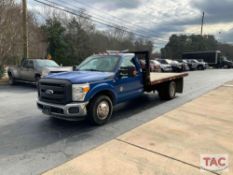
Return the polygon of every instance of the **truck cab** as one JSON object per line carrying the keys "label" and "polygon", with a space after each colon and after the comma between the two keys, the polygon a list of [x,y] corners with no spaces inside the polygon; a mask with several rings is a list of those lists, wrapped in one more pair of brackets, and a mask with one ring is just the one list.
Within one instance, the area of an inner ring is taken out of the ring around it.
{"label": "truck cab", "polygon": [[[146,64],[148,68],[147,70],[143,70],[140,64],[139,57],[134,53],[116,53],[112,54],[103,54],[93,55],[84,60],[77,68],[75,71],[48,75],[46,78],[42,78],[39,82],[38,89],[38,98],[37,105],[44,113],[60,119],[71,120],[81,120],[87,118],[92,124],[101,125],[106,123],[112,115],[114,105],[132,99],[141,95],[146,91],[159,90],[161,97],[169,99],[174,98],[175,94],[178,90],[180,92],[183,90],[179,86],[183,86],[183,81],[180,80],[186,75],[182,74],[169,76],[161,79],[167,80],[164,82],[158,79],[156,83],[150,83],[148,79],[149,61],[148,55],[146,58]],[[164,89],[169,89],[163,85],[168,82],[170,92],[166,94]],[[175,86],[170,84],[170,82],[174,82],[177,81],[178,83],[177,91]]]}
{"label": "truck cab", "polygon": [[72,67],[60,67],[56,62],[52,60],[42,59],[23,59],[20,65],[19,66],[9,67],[8,71],[9,83],[11,85],[13,85],[17,83],[17,82],[30,83],[37,83],[40,79],[42,77],[46,76],[51,73],[64,72],[71,71],[72,69]]}

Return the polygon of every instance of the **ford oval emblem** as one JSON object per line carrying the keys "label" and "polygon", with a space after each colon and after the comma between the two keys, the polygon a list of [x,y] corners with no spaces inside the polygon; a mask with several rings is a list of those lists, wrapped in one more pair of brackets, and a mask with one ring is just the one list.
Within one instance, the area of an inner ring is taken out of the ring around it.
{"label": "ford oval emblem", "polygon": [[44,92],[49,95],[55,94],[54,93],[54,91],[50,89],[48,89]]}

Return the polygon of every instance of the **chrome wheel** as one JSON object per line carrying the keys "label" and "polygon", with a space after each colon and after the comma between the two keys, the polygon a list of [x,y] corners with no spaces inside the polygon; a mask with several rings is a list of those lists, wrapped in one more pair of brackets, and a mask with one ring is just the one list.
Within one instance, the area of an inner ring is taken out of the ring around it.
{"label": "chrome wheel", "polygon": [[110,109],[109,105],[107,101],[102,101],[98,104],[97,109],[97,115],[100,120],[104,120],[108,117],[110,110]]}

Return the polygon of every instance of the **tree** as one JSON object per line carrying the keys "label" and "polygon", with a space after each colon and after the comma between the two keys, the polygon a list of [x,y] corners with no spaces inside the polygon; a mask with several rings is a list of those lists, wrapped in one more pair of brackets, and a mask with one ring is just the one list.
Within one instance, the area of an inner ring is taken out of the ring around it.
{"label": "tree", "polygon": [[218,45],[217,49],[221,51],[223,55],[227,57],[228,59],[233,61],[233,45],[228,44],[218,43]]}
{"label": "tree", "polygon": [[[153,45],[151,41],[136,38],[133,33],[127,32],[125,28],[121,26],[115,26],[105,30],[96,30],[95,26],[90,16],[84,10],[77,16],[73,16],[56,10],[48,9],[49,13],[44,23],[41,19],[37,21],[38,17],[35,12],[29,11],[28,15],[29,41],[29,57],[34,58],[45,58],[49,53],[54,60],[63,65],[74,65],[78,64],[89,55],[96,53],[103,52],[107,50],[123,50],[127,49],[132,50],[148,50],[152,51]],[[15,3],[15,0],[0,0],[0,66],[6,64],[14,64],[19,63],[22,58],[23,54],[22,19],[22,12],[20,4]]]}
{"label": "tree", "polygon": [[12,54],[14,54],[15,50],[15,49],[20,42],[21,42],[20,38],[21,28],[18,26],[21,26],[21,20],[19,20],[19,15],[20,11],[18,7],[14,2],[13,0],[4,0],[0,1],[0,49],[0,65],[7,64],[7,63],[11,63],[15,60],[12,60]]}
{"label": "tree", "polygon": [[42,26],[42,29],[45,33],[47,37],[48,45],[47,52],[52,56],[52,60],[53,59],[60,64],[67,64],[67,52],[68,44],[65,39],[65,31],[66,31],[65,27],[63,27],[60,21],[55,17],[51,18],[46,20],[46,24]]}
{"label": "tree", "polygon": [[5,70],[3,66],[1,64],[0,67],[0,80],[2,78],[5,72]]}
{"label": "tree", "polygon": [[89,32],[92,31],[87,29],[88,24],[87,26],[88,21],[79,21],[75,18],[71,18],[73,19],[68,23],[67,28],[66,40],[67,40],[69,47],[69,57],[73,65],[74,64],[78,64],[85,58],[91,54],[92,54],[92,48],[90,40]]}
{"label": "tree", "polygon": [[191,36],[185,35],[172,35],[169,39],[169,41],[164,48],[161,49],[161,54],[163,58],[178,59],[180,59],[181,58],[183,53],[186,52],[196,51],[215,50],[217,49],[217,45],[218,43],[214,37],[215,36],[209,35],[204,36],[198,35],[189,35]]}
{"label": "tree", "polygon": [[[15,64],[19,63],[22,58],[23,54],[23,47],[22,42],[23,44],[22,29],[22,15],[21,6],[17,4],[16,4],[14,0],[1,0],[0,3],[0,65],[9,64]],[[44,41],[44,36],[42,32],[38,26],[36,18],[33,13],[29,12],[28,15],[29,38],[29,53],[30,57],[41,57],[45,55],[46,48],[46,44]]]}

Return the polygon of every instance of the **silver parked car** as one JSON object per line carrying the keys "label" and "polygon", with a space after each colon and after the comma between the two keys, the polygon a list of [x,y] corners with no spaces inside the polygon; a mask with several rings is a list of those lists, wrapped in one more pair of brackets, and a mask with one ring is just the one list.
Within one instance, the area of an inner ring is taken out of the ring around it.
{"label": "silver parked car", "polygon": [[40,59],[24,59],[19,66],[8,67],[10,68],[8,70],[9,84],[13,85],[17,82],[31,82],[36,83],[38,82],[40,78],[44,77],[51,73],[55,73],[72,71],[72,67],[60,67],[56,62],[52,60]]}
{"label": "silver parked car", "polygon": [[166,59],[158,59],[156,60],[160,63],[161,71],[164,72],[172,72],[173,70],[171,63],[172,62],[168,62],[170,61]]}
{"label": "silver parked car", "polygon": [[198,60],[194,59],[190,59],[188,60],[187,60],[190,70],[203,70],[207,69],[208,65],[207,63],[203,62],[199,62]]}

